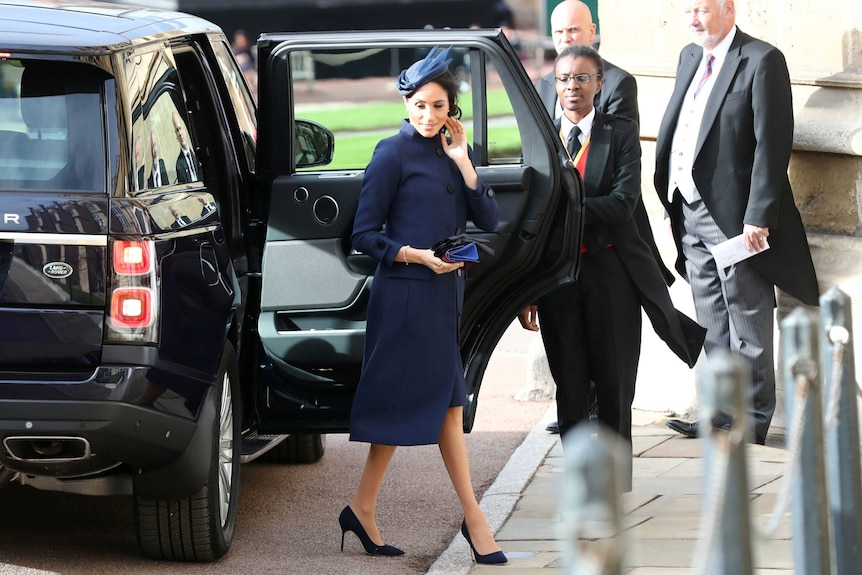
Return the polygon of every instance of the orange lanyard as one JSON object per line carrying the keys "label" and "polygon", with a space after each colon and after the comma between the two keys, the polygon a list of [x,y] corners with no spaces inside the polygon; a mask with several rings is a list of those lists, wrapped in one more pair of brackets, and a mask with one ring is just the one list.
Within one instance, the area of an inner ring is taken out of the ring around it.
{"label": "orange lanyard", "polygon": [[568,156],[572,162],[573,166],[577,166],[581,158],[588,146],[590,142],[591,136],[591,132],[584,141],[574,159],[569,152],[568,148],[566,144],[566,140],[563,136],[562,129],[560,129],[559,135],[561,140],[564,144],[564,148]]}

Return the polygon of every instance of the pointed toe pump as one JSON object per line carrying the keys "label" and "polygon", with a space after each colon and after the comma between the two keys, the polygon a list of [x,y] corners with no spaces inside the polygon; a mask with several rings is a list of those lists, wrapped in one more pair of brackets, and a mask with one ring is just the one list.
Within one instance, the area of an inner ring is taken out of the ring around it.
{"label": "pointed toe pump", "polygon": [[476,563],[481,564],[502,564],[507,562],[508,560],[504,552],[500,550],[484,555],[479,554],[473,545],[466,525],[466,521],[462,521],[461,532],[468,543],[475,558]]}
{"label": "pointed toe pump", "polygon": [[339,517],[339,523],[342,531],[341,550],[343,553],[344,544],[344,540],[346,532],[351,531],[356,534],[362,545],[365,551],[368,555],[391,556],[399,556],[404,554],[404,551],[391,545],[376,545],[370,538],[359,520],[348,505],[342,511]]}

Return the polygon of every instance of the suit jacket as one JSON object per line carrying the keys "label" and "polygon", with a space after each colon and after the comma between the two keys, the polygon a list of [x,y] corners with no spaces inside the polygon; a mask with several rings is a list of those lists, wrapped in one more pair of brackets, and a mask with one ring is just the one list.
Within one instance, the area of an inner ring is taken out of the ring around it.
{"label": "suit jacket", "polygon": [[171,225],[171,229],[178,229],[189,225],[192,221],[189,216],[185,215],[179,215]]}
{"label": "suit jacket", "polygon": [[692,367],[696,361],[704,341],[705,329],[674,308],[661,273],[646,242],[642,238],[632,215],[640,197],[641,179],[641,157],[638,124],[625,118],[604,114],[597,110],[594,120],[583,178],[585,193],[585,225],[583,235],[584,245],[591,254],[606,249],[615,249],[640,294],[640,302],[655,331],[674,353]]}
{"label": "suit jacket", "polygon": [[184,151],[181,149],[177,158],[176,165],[177,183],[185,183],[202,180],[202,176],[200,164],[196,156],[193,151],[189,150],[194,167],[196,177],[192,178],[190,169],[185,157]]}
{"label": "suit jacket", "polygon": [[[704,203],[716,223],[728,238],[740,235],[744,223],[770,228],[770,249],[749,259],[752,266],[776,286],[809,305],[818,305],[819,290],[804,228],[794,201],[787,171],[793,143],[793,116],[790,80],[784,56],[778,49],[737,29],[726,59],[717,76],[706,106],[696,145],[692,176]],[[669,157],[674,133],[685,95],[702,57],[703,48],[692,43],[683,49],[679,60],[674,90],[662,121],[656,144],[655,186],[661,200],[670,214],[678,253],[676,268],[685,278],[684,256],[681,248],[682,226],[681,206],[679,202],[668,203]]]}
{"label": "suit jacket", "polygon": [[145,168],[143,165],[138,168],[137,175],[137,186],[136,190],[139,191],[144,189],[145,177]]}
{"label": "suit jacket", "polygon": [[[604,59],[604,83],[594,102],[596,110],[608,114],[623,116],[639,124],[639,117],[636,80],[631,74]],[[648,215],[640,197],[633,216],[639,231],[649,247],[667,285],[671,285],[675,280],[673,273],[665,266],[655,241]],[[553,71],[536,81],[535,87],[550,116],[555,119],[558,103],[554,75]]]}
{"label": "suit jacket", "polygon": [[[160,173],[160,186],[166,186],[170,184],[167,173],[165,164],[163,159],[159,158],[158,161],[158,165]],[[156,188],[154,178],[151,171],[147,181],[147,188]]]}

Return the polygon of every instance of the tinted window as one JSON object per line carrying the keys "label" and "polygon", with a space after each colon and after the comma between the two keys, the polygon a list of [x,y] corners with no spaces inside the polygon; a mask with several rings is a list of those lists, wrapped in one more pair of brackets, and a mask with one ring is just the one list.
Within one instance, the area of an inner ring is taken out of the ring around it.
{"label": "tinted window", "polygon": [[53,190],[105,191],[106,170],[104,125],[102,110],[101,87],[108,75],[95,67],[75,62],[0,59],[0,187]]}
{"label": "tinted window", "polygon": [[133,176],[132,188],[139,192],[175,185],[203,181],[203,168],[198,157],[194,131],[190,129],[189,116],[185,103],[186,99],[175,64],[170,51],[160,49],[152,52],[142,52],[137,55],[135,73],[130,75],[129,93],[137,96],[133,106],[132,172]]}
{"label": "tinted window", "polygon": [[[291,53],[289,59],[295,118],[316,121],[335,133],[335,150],[332,163],[316,170],[357,170],[366,168],[377,142],[398,130],[407,115],[404,102],[394,87],[400,70],[426,54],[430,48],[396,48],[389,49],[296,51]],[[462,112],[461,119],[467,129],[477,166],[523,163],[519,126],[509,95],[491,61],[477,49],[457,48],[451,51],[449,68],[459,88],[457,103]],[[295,160],[298,165],[300,157],[297,153]]]}
{"label": "tinted window", "polygon": [[225,81],[230,100],[234,108],[235,116],[242,134],[242,143],[250,172],[254,171],[255,165],[256,131],[256,107],[248,90],[243,84],[243,73],[238,66],[228,46],[220,41],[213,41],[212,45],[218,63]]}

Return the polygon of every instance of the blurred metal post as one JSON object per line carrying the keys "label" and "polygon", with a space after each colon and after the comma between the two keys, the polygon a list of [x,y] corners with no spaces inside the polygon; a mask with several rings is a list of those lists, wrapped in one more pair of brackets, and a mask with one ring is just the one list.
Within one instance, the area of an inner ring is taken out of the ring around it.
{"label": "blurred metal post", "polygon": [[621,575],[623,571],[623,546],[622,509],[620,494],[623,484],[622,474],[629,472],[631,450],[617,434],[600,425],[584,423],[567,433],[563,440],[565,468],[562,515],[560,533],[563,544],[563,572],[568,575]]}
{"label": "blurred metal post", "polygon": [[834,559],[837,575],[857,575],[862,572],[862,564],[859,554],[862,549],[862,472],[860,468],[859,436],[854,357],[851,341],[852,321],[850,296],[834,287],[820,298],[823,345],[821,362],[826,405],[824,420],[826,440],[826,473],[835,551]]}
{"label": "blurred metal post", "polygon": [[[739,358],[726,353],[711,356],[701,374],[700,396],[701,406],[700,411],[701,433],[704,449],[704,507],[699,541],[694,558],[697,573],[713,575],[750,575],[753,571],[749,501],[750,496],[746,463],[746,442],[749,414],[747,400],[750,383],[749,366]],[[715,429],[710,424],[716,416],[734,416],[730,431]]]}
{"label": "blurred metal post", "polygon": [[819,329],[811,314],[802,308],[797,308],[782,321],[780,328],[784,344],[781,364],[788,391],[786,395],[786,409],[791,421],[790,437],[797,433],[793,426],[802,423],[802,429],[798,433],[798,444],[789,446],[791,450],[798,450],[797,454],[791,453],[789,457],[797,457],[791,507],[793,541],[794,571],[795,575],[827,575],[831,573],[823,440],[822,407],[820,377],[816,362],[819,357],[818,333]]}

